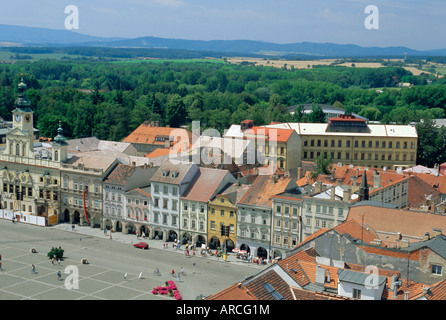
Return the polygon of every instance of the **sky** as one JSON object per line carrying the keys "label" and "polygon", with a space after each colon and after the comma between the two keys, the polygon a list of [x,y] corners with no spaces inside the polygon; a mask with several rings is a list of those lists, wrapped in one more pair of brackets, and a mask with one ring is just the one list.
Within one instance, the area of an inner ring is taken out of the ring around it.
{"label": "sky", "polygon": [[[444,34],[446,27],[446,0],[440,0],[38,0],[25,0],[19,1],[3,0],[0,12],[0,24],[5,24],[56,29],[65,29],[65,21],[70,14],[65,12],[66,6],[73,5],[78,8],[79,28],[76,32],[95,36],[132,38],[146,36],[181,39],[206,40],[257,40],[278,43],[312,42],[323,43],[354,44],[367,47],[376,47],[405,46],[415,50],[446,49],[446,38]],[[366,27],[365,22],[372,13],[376,19],[372,21],[376,29]],[[372,4],[377,10],[366,13],[365,8]]]}

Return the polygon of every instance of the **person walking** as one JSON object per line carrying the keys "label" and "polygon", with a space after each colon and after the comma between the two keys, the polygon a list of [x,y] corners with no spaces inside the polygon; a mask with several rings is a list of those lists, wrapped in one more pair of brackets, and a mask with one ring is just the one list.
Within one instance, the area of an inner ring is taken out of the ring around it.
{"label": "person walking", "polygon": [[2,262],[0,262],[0,270],[3,271],[2,264]]}
{"label": "person walking", "polygon": [[54,265],[54,257],[52,257],[51,260],[52,265]]}
{"label": "person walking", "polygon": [[181,275],[185,276],[184,275],[184,269],[185,268],[181,267]]}
{"label": "person walking", "polygon": [[58,280],[61,280],[61,271],[58,271],[57,276]]}
{"label": "person walking", "polygon": [[59,267],[60,265],[60,263],[61,261],[59,257],[58,262],[57,260]]}
{"label": "person walking", "polygon": [[140,280],[142,277],[142,273],[141,271],[138,277]]}
{"label": "person walking", "polygon": [[36,274],[36,269],[34,264],[32,264],[31,273],[32,274]]}
{"label": "person walking", "polygon": [[124,280],[127,280],[127,273],[125,273],[124,276]]}

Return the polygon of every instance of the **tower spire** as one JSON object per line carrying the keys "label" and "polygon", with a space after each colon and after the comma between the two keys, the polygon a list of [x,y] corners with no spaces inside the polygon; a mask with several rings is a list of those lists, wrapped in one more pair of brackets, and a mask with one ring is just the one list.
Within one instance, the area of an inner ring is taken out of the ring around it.
{"label": "tower spire", "polygon": [[18,99],[16,99],[15,104],[18,108],[22,108],[30,107],[31,105],[31,103],[25,95],[25,92],[27,88],[27,86],[24,81],[23,78],[23,74],[21,74],[21,79],[19,84],[18,85]]}
{"label": "tower spire", "polygon": [[364,175],[363,173],[361,184],[358,191],[359,201],[365,200],[369,200],[369,189],[367,181],[366,170],[364,170]]}

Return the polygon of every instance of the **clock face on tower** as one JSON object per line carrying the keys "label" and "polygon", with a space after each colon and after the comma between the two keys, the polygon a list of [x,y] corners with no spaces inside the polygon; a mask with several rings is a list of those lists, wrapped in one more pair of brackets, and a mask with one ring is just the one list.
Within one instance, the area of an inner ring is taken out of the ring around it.
{"label": "clock face on tower", "polygon": [[28,124],[30,122],[31,118],[30,114],[26,114],[25,116],[25,120]]}
{"label": "clock face on tower", "polygon": [[16,122],[20,122],[21,116],[18,114],[16,114],[15,117]]}

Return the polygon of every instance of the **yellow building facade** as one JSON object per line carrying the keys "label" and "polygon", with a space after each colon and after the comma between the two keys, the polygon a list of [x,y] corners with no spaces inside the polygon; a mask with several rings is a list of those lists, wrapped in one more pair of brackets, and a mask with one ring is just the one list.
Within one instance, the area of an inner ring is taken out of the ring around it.
{"label": "yellow building facade", "polygon": [[416,165],[418,136],[415,127],[410,125],[394,125],[368,124],[363,120],[350,115],[342,115],[335,118],[330,118],[328,123],[288,123],[268,126],[268,127],[287,128],[294,129],[302,139],[302,161],[315,161],[320,155],[327,159],[331,157],[333,162],[365,167],[395,169],[399,167],[408,168]]}
{"label": "yellow building facade", "polygon": [[[234,203],[230,200],[230,196],[222,194],[223,195],[217,195],[213,200],[209,201],[208,212],[208,243],[210,248],[214,248],[219,247],[224,250],[224,245],[226,242],[226,249],[229,251],[235,247],[236,239],[236,222],[237,220],[236,215],[237,209]],[[229,236],[227,237],[221,235],[221,225],[229,226]]]}

